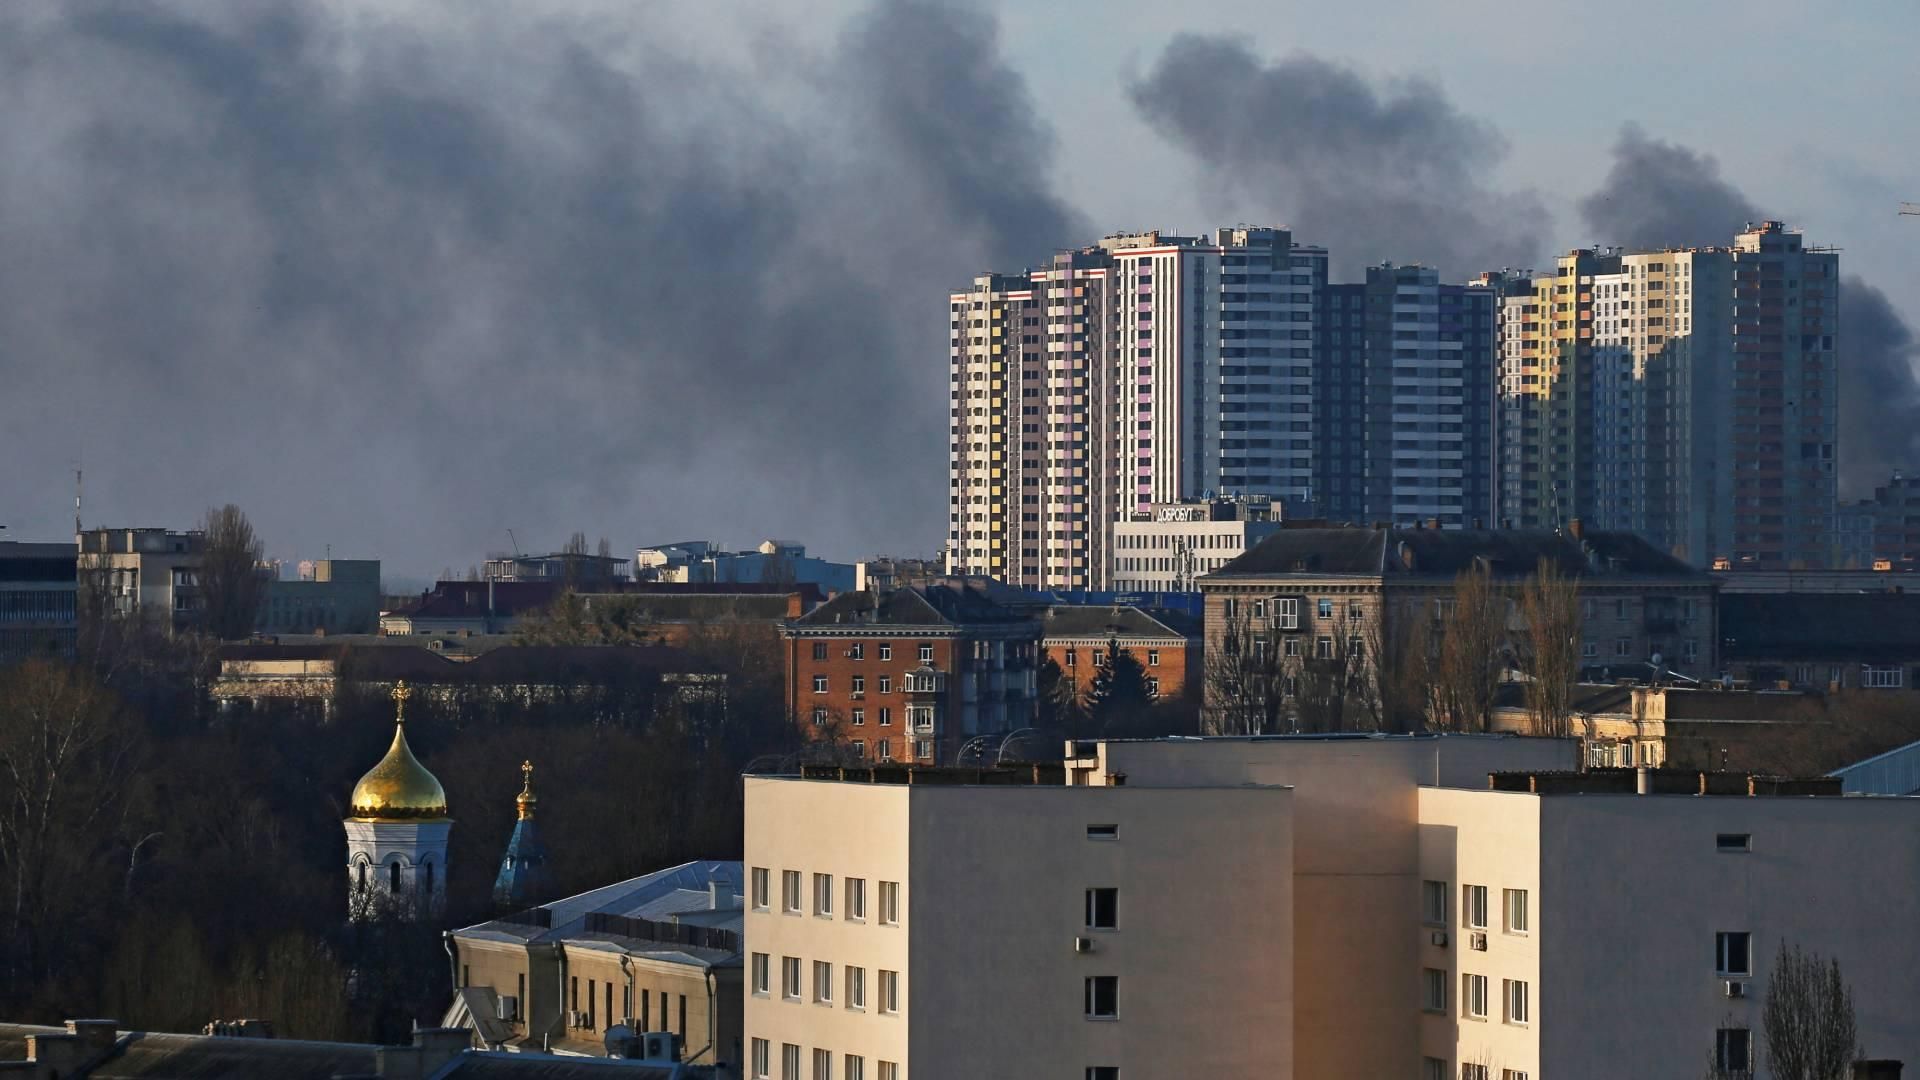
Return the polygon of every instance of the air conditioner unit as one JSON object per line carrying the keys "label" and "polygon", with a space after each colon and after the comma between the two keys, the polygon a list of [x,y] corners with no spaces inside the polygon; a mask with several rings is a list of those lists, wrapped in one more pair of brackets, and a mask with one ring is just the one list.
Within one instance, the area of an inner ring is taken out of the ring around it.
{"label": "air conditioner unit", "polygon": [[670,1032],[650,1032],[642,1037],[643,1057],[650,1061],[677,1061],[680,1056],[681,1041],[679,1036]]}
{"label": "air conditioner unit", "polygon": [[1483,932],[1475,932],[1470,935],[1470,948],[1477,951],[1486,951],[1488,946],[1487,943],[1487,934]]}
{"label": "air conditioner unit", "polygon": [[514,996],[502,996],[497,999],[496,1018],[502,1021],[512,1021],[518,1019],[518,999]]}
{"label": "air conditioner unit", "polygon": [[1724,981],[1724,992],[1726,997],[1731,999],[1744,998],[1746,994],[1746,985],[1743,980],[1729,979]]}
{"label": "air conditioner unit", "polygon": [[1074,949],[1076,953],[1089,953],[1094,951],[1095,944],[1093,939],[1088,937],[1076,937],[1074,940]]}
{"label": "air conditioner unit", "polygon": [[1430,940],[1432,945],[1443,948],[1448,945],[1448,935],[1446,931],[1442,930],[1436,930],[1431,933]]}

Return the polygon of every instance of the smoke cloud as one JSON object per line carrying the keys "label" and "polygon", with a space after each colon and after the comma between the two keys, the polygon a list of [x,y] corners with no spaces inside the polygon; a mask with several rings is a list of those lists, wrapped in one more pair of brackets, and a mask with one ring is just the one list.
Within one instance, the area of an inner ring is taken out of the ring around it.
{"label": "smoke cloud", "polygon": [[417,575],[506,547],[509,527],[526,547],[554,544],[578,527],[625,545],[702,535],[734,543],[790,535],[838,557],[937,551],[944,535],[946,333],[940,296],[988,266],[1023,265],[1089,231],[1047,186],[1052,147],[985,14],[926,2],[882,2],[854,18],[826,51],[768,47],[750,74],[697,62],[647,39],[644,8],[612,20],[530,13],[527,5],[465,3],[410,17],[373,5],[44,2],[7,4],[0,21],[0,353],[0,425],[10,461],[0,473],[0,515],[58,526],[73,461],[86,463],[89,524],[189,524],[206,505],[233,500],[249,511],[275,554],[370,556]]}
{"label": "smoke cloud", "polygon": [[[1845,275],[1840,286],[1839,419],[1839,484],[1843,498],[1864,498],[1895,469],[1920,466],[1920,432],[1913,421],[1920,412],[1920,380],[1916,379],[1920,345],[1884,293],[1857,275]],[[1766,217],[1747,196],[1722,178],[1714,158],[1672,143],[1652,139],[1630,124],[1613,147],[1613,162],[1602,185],[1578,204],[1582,219],[1599,241],[1635,248],[1725,245],[1747,224]]]}
{"label": "smoke cloud", "polygon": [[1506,141],[1491,125],[1457,110],[1438,87],[1421,79],[1398,80],[1378,90],[1352,69],[1304,53],[1266,64],[1238,39],[1184,35],[1174,39],[1146,74],[1131,81],[1127,90],[1138,111],[1159,133],[1200,160],[1221,202],[1274,215],[1294,226],[1297,238],[1329,244],[1337,273],[1356,276],[1360,267],[1384,261],[1425,263],[1456,279],[1488,268],[1530,266],[1544,248],[1548,213],[1533,193],[1499,191],[1488,178],[1506,152]]}

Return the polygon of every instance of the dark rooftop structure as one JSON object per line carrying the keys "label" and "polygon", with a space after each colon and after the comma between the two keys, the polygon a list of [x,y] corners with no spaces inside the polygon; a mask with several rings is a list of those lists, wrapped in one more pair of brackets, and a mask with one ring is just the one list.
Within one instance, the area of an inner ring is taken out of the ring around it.
{"label": "dark rooftop structure", "polygon": [[1489,790],[1549,795],[1568,794],[1661,794],[1704,796],[1725,796],[1836,797],[1843,794],[1841,780],[1836,777],[1803,778],[1753,775],[1741,772],[1704,771],[1680,769],[1601,768],[1575,772],[1498,772],[1489,774]]}
{"label": "dark rooftop structure", "polygon": [[1184,612],[1122,605],[1110,606],[1062,605],[1049,608],[1042,619],[1042,632],[1045,637],[1199,637],[1203,631],[1200,621]]}
{"label": "dark rooftop structure", "polygon": [[1679,578],[1709,582],[1708,575],[1659,550],[1634,533],[1580,529],[1577,524],[1564,531],[1354,527],[1284,529],[1275,533],[1207,578],[1260,577],[1278,574],[1449,579],[1478,565],[1497,579],[1520,579],[1532,574],[1542,558],[1552,562],[1564,575]]}
{"label": "dark rooftop structure", "polygon": [[1920,593],[1739,593],[1722,595],[1719,604],[1724,660],[1733,661],[1796,659],[1869,663],[1878,661],[1899,662],[1920,659]]}
{"label": "dark rooftop structure", "polygon": [[993,584],[973,579],[951,579],[934,584],[904,587],[884,592],[850,592],[841,594],[810,613],[787,624],[791,629],[834,628],[852,625],[937,626],[994,623],[1015,623],[1031,621],[1032,616],[1026,611],[1000,602]]}

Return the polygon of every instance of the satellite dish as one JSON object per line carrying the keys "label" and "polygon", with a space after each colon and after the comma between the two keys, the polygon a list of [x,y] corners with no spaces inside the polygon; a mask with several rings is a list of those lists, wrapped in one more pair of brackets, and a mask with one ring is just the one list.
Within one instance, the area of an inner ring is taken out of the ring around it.
{"label": "satellite dish", "polygon": [[1661,665],[1663,661],[1663,657],[1661,653],[1656,651],[1651,654],[1650,661],[1653,665],[1657,666]]}
{"label": "satellite dish", "polygon": [[630,1058],[638,1056],[635,1052],[638,1048],[639,1039],[630,1027],[624,1024],[613,1024],[606,1030],[603,1042],[609,1058]]}

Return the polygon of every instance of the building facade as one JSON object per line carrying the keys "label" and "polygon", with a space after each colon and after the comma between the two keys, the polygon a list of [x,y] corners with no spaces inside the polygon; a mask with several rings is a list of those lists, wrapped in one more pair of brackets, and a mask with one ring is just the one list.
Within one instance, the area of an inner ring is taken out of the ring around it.
{"label": "building facade", "polygon": [[1326,250],[1295,245],[1285,229],[1236,227],[1202,237],[1149,233],[1112,235],[1094,247],[1058,254],[1049,266],[1017,275],[983,274],[969,291],[950,295],[951,418],[949,568],[1031,588],[1105,589],[1113,520],[1213,491],[1306,496],[1313,482],[1312,371],[1316,295],[1326,280]]}
{"label": "building facade", "polygon": [[805,734],[845,745],[855,757],[932,764],[952,761],[962,745],[976,736],[1005,734],[1031,725],[1035,717],[1041,630],[1035,613],[997,603],[982,582],[957,580],[878,593],[845,593],[784,626],[789,712]]}
{"label": "building facade", "polygon": [[1490,287],[1441,284],[1436,270],[1386,264],[1367,268],[1365,283],[1328,285],[1322,292],[1314,388],[1315,433],[1318,452],[1312,502],[1316,515],[1342,521],[1411,523],[1432,520],[1454,528],[1492,519],[1496,291]]}
{"label": "building facade", "polygon": [[1200,621],[1180,612],[1124,606],[1058,605],[1049,608],[1042,621],[1044,653],[1074,685],[1076,697],[1083,701],[1113,648],[1126,649],[1142,667],[1157,700],[1172,700],[1200,690],[1202,675],[1202,638]]}
{"label": "building facade", "polygon": [[0,541],[0,664],[33,656],[72,657],[77,638],[77,606],[76,545],[64,543],[29,543]]}
{"label": "building facade", "polygon": [[302,565],[302,576],[295,580],[268,580],[255,630],[262,633],[346,633],[353,634],[370,633],[377,630],[381,603],[381,563],[377,560],[345,560],[325,559]]}
{"label": "building facade", "polygon": [[137,614],[170,627],[183,628],[196,624],[203,608],[198,579],[205,537],[197,531],[175,532],[161,528],[104,528],[84,531],[78,535],[77,569],[83,589],[98,590],[101,604],[118,615]]}
{"label": "building facade", "polygon": [[1265,497],[1199,499],[1151,506],[1148,511],[1114,523],[1112,589],[1121,592],[1194,592],[1196,578],[1226,565],[1282,525],[1284,506]]}

